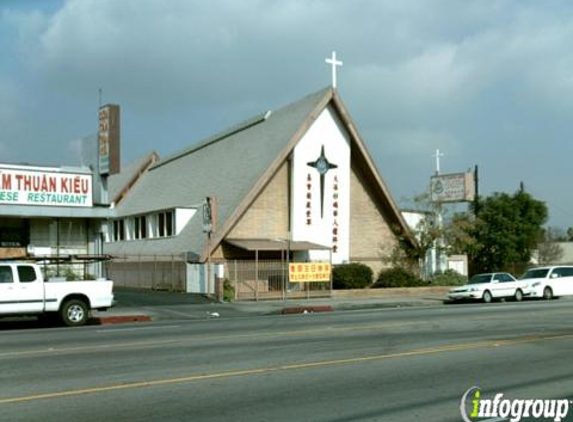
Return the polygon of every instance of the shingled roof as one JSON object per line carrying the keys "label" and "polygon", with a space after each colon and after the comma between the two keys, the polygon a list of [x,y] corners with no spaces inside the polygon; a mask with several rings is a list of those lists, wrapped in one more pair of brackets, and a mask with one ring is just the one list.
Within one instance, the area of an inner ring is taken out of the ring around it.
{"label": "shingled roof", "polygon": [[151,166],[159,160],[159,155],[154,151],[145,156],[129,164],[126,168],[122,169],[120,173],[109,176],[109,193],[108,193],[110,202],[117,206],[121,200],[125,197],[133,186],[148,169]]}
{"label": "shingled roof", "polygon": [[[129,216],[173,208],[195,208],[208,196],[216,197],[218,205],[218,229],[212,240],[212,250],[217,247],[266,185],[314,121],[329,103],[333,103],[349,131],[358,155],[371,170],[372,180],[378,187],[382,199],[392,212],[394,222],[407,232],[407,227],[335,90],[326,88],[275,111],[265,112],[191,147],[159,161],[148,170],[123,199],[116,209],[116,217]],[[189,260],[206,261],[206,237],[202,231],[202,220],[199,212],[178,236],[163,238],[159,241],[141,240],[106,244],[106,253],[117,254],[147,254],[186,253]]]}

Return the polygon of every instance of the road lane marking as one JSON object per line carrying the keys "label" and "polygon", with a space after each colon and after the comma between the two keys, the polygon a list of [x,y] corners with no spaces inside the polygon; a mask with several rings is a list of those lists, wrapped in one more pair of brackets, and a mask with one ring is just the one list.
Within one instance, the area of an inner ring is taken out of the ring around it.
{"label": "road lane marking", "polygon": [[152,341],[146,341],[110,344],[105,344],[89,346],[66,347],[62,348],[50,347],[43,349],[24,351],[16,351],[0,353],[0,358],[16,356],[29,356],[53,353],[82,352],[100,350],[113,350],[114,348],[135,347],[145,347],[169,344],[181,342],[181,340],[170,339],[172,340]]}
{"label": "road lane marking", "polygon": [[[165,344],[184,343],[195,343],[199,341],[212,341],[249,339],[296,336],[305,336],[323,333],[342,332],[349,331],[353,332],[364,331],[370,331],[400,327],[432,325],[438,324],[455,323],[459,322],[459,318],[447,318],[440,320],[430,320],[384,323],[365,325],[330,326],[307,329],[301,329],[278,332],[263,332],[243,334],[234,334],[214,336],[210,335],[196,336],[191,335],[183,339],[174,339],[157,341],[153,340],[128,342],[112,344],[66,347],[50,347],[43,349],[0,352],[0,359],[18,356],[29,356],[62,353],[85,352],[103,350],[108,350],[138,347],[148,347],[161,346]],[[499,324],[500,318],[496,316],[486,316],[478,318],[472,319],[473,322],[485,322],[494,321]],[[102,335],[105,332],[122,329],[110,329],[108,330],[98,330]],[[510,318],[504,318],[505,321]],[[145,326],[138,329],[146,328]]]}
{"label": "road lane marking", "polygon": [[154,326],[138,327],[122,328],[118,328],[102,329],[96,331],[99,333],[104,333],[127,332],[132,331],[151,330],[155,330],[173,328],[181,328],[181,325],[168,325],[164,326]]}
{"label": "road lane marking", "polygon": [[[401,327],[424,324],[436,324],[432,321],[414,321],[410,322],[403,322],[387,323],[367,325],[355,325],[338,327],[330,326],[308,329],[301,329],[275,332],[271,331],[254,333],[242,334],[191,336],[184,339],[176,339],[157,341],[140,341],[98,345],[66,347],[51,347],[43,349],[5,352],[0,353],[0,358],[18,356],[30,356],[50,353],[54,354],[59,353],[84,352],[102,350],[109,350],[134,347],[147,347],[160,346],[165,344],[180,343],[195,343],[199,341],[215,341],[239,339],[249,339],[297,336],[305,336],[323,333],[341,332],[350,331],[354,332],[359,331],[370,331],[382,329]],[[458,322],[456,319],[447,322]],[[99,330],[103,333],[109,330]]]}
{"label": "road lane marking", "polygon": [[304,336],[323,332],[344,331],[371,330],[381,328],[390,328],[396,326],[403,326],[409,324],[397,323],[380,325],[362,326],[334,327],[330,326],[321,328],[302,330],[297,330],[278,332],[269,332],[242,334],[234,334],[215,336],[210,335],[204,336],[190,336],[185,339],[175,339],[159,341],[142,341],[86,346],[64,347],[61,348],[53,347],[42,349],[6,352],[0,353],[0,358],[6,357],[34,355],[40,354],[53,353],[85,352],[94,350],[111,350],[115,348],[144,347],[160,346],[165,344],[204,341],[215,341],[235,339],[254,338],[275,337],[294,336],[299,335]]}
{"label": "road lane marking", "polygon": [[280,365],[273,367],[258,368],[209,374],[195,375],[185,377],[136,382],[82,389],[64,391],[17,397],[0,398],[0,404],[19,403],[50,399],[80,396],[122,390],[155,387],[166,385],[189,383],[198,381],[257,375],[307,369],[312,369],[324,367],[364,363],[368,362],[428,355],[451,352],[512,346],[542,341],[573,339],[573,333],[564,335],[542,336],[530,336],[514,339],[481,341],[473,343],[465,343],[419,349],[396,353],[330,360],[295,364]]}
{"label": "road lane marking", "polygon": [[[360,326],[334,327],[330,326],[321,328],[302,330],[297,330],[278,332],[269,332],[242,334],[232,334],[220,336],[190,336],[185,339],[174,339],[158,341],[140,341],[98,345],[67,347],[50,347],[43,349],[5,352],[0,353],[0,358],[18,356],[31,356],[52,353],[52,354],[59,353],[82,352],[102,350],[109,350],[134,347],[147,347],[160,346],[167,344],[203,341],[215,341],[236,339],[274,337],[295,336],[299,335],[304,336],[323,332],[369,330],[399,326],[410,325],[407,323],[395,323],[382,325]],[[106,332],[109,330],[100,330]]]}

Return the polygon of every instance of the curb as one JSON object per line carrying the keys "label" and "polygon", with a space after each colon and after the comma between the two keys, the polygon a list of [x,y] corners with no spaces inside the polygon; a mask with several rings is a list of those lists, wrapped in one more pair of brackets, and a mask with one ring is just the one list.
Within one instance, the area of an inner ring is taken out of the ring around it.
{"label": "curb", "polygon": [[106,325],[126,323],[137,322],[151,322],[152,320],[151,316],[145,315],[125,315],[121,316],[117,316],[97,317],[90,318],[87,325]]}
{"label": "curb", "polygon": [[306,306],[289,307],[283,308],[281,314],[285,315],[292,314],[303,314],[307,313],[328,312],[333,311],[333,307],[329,305],[324,305],[320,306],[314,305]]}

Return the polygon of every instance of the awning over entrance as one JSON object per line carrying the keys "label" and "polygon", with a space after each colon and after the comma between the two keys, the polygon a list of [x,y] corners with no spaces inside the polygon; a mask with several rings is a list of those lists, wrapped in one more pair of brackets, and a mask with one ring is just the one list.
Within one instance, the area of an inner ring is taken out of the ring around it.
{"label": "awning over entrance", "polygon": [[320,250],[330,250],[330,247],[309,242],[303,241],[290,241],[278,239],[226,239],[226,242],[233,246],[249,251],[282,251],[286,250],[295,251]]}

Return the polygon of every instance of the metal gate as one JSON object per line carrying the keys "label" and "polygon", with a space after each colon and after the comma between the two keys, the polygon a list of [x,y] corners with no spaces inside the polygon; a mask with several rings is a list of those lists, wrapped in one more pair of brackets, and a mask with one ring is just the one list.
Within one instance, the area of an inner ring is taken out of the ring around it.
{"label": "metal gate", "polygon": [[225,262],[225,273],[227,281],[232,286],[236,300],[272,300],[293,298],[331,297],[332,282],[320,282],[290,283],[288,277],[288,263],[280,260],[232,260]]}

